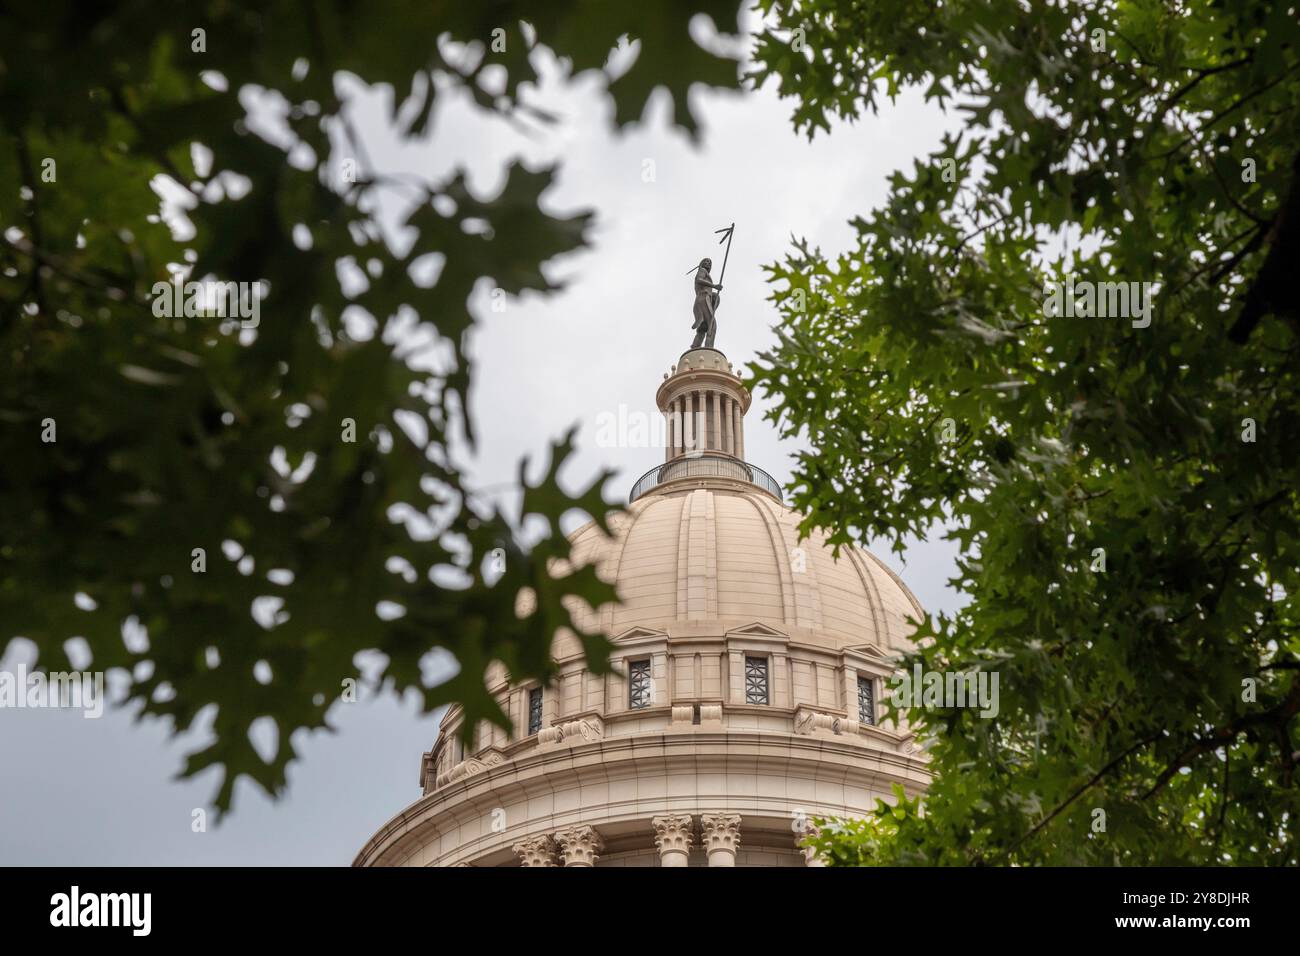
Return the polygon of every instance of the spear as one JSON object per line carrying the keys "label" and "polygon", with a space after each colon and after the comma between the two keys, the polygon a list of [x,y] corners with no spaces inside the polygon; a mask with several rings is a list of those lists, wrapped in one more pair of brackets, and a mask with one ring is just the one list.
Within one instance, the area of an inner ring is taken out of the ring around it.
{"label": "spear", "polygon": [[[727,245],[724,255],[724,260],[722,268],[720,272],[717,285],[721,286],[725,271],[730,249],[732,235],[736,224],[734,222],[723,229],[715,230],[715,234],[726,234],[719,240],[719,244],[725,241]],[[713,293],[713,307],[716,310],[720,298],[717,293]]]}

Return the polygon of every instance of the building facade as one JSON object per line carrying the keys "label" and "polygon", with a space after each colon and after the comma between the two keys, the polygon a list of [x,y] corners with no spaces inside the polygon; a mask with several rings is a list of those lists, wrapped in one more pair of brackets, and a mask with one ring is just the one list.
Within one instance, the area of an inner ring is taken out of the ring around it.
{"label": "building facade", "polygon": [[819,532],[800,542],[798,515],[783,505],[778,484],[744,458],[744,418],[752,400],[721,351],[701,347],[684,354],[658,389],[657,405],[667,418],[666,461],[635,483],[627,512],[612,522],[613,539],[591,523],[572,535],[574,562],[595,564],[601,577],[615,584],[622,603],[588,611],[584,626],[597,626],[613,640],[616,675],[590,674],[576,637],[559,636],[553,650],[561,672],[551,686],[513,682],[499,666],[488,673],[489,686],[515,724],[511,734],[485,724],[469,747],[461,746],[459,709],[450,708],[419,771],[423,796],[383,826],[357,855],[355,866],[656,866],[819,865],[800,845],[813,817],[863,816],[898,783],[910,797],[923,792],[929,779],[923,756],[909,730],[879,726],[879,704],[898,654],[907,649],[920,605],[899,577],[863,548],[842,548],[837,560]]}

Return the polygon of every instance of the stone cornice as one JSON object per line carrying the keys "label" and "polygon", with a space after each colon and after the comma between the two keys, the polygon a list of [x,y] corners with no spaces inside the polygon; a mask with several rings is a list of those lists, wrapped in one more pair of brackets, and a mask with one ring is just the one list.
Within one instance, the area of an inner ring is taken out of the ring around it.
{"label": "stone cornice", "polygon": [[704,388],[713,388],[733,396],[741,405],[742,414],[747,413],[752,405],[752,395],[744,386],[741,378],[729,370],[721,367],[686,367],[679,365],[668,378],[664,379],[656,390],[656,404],[660,411],[666,412],[672,401],[686,393]]}
{"label": "stone cornice", "polygon": [[780,503],[780,499],[760,486],[744,480],[714,475],[716,476],[685,476],[664,481],[646,492],[639,500],[656,496],[669,496],[676,493],[683,493],[699,488],[734,492],[740,494],[762,494]]}
{"label": "stone cornice", "polygon": [[[775,717],[791,721],[790,732],[799,735],[808,734],[807,728],[801,726],[801,715],[812,713],[827,715],[844,725],[833,733],[849,741],[864,737],[857,744],[862,747],[883,746],[892,750],[899,750],[915,738],[914,730],[859,723],[853,713],[845,709],[802,702],[788,706],[727,702],[724,697],[680,697],[672,704],[657,704],[646,707],[604,713],[592,710],[557,718],[538,733],[500,746],[488,746],[470,755],[436,778],[432,790],[440,789],[466,776],[478,773],[489,767],[516,760],[535,749],[602,739],[609,735],[609,730],[622,724],[639,723],[652,718],[665,719],[664,732],[677,730],[675,711],[696,706],[717,708],[717,719],[724,719],[721,729],[728,733],[725,717],[729,715],[752,715],[766,718]],[[425,787],[427,775],[435,765],[427,753],[422,763],[421,787]]]}
{"label": "stone cornice", "polygon": [[[698,779],[741,771],[814,781],[820,779],[886,796],[897,782],[910,797],[919,796],[930,781],[925,759],[920,753],[905,754],[873,749],[864,753],[862,744],[839,737],[822,737],[732,730],[723,732],[642,734],[535,751],[452,783],[416,801],[379,829],[353,861],[356,866],[396,864],[439,832],[490,817],[493,810],[515,800],[579,786],[586,780],[604,780],[658,773],[692,776]],[[476,824],[453,858],[444,857],[434,862],[445,865],[511,846],[561,826],[644,819],[643,800],[626,805],[586,803],[574,809],[570,820],[549,813],[536,822],[537,833],[531,832],[532,821],[512,822],[506,831],[480,833]],[[730,799],[729,811],[745,814],[780,814],[788,812],[789,798],[757,793]],[[797,801],[808,815],[858,815],[872,808],[829,804],[812,798]],[[690,806],[664,798],[662,813],[689,812]]]}

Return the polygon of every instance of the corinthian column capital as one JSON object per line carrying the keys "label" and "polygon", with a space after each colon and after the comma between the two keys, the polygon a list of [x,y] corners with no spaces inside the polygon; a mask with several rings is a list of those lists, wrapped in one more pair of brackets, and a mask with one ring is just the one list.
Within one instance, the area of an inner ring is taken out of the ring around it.
{"label": "corinthian column capital", "polygon": [[701,815],[701,826],[710,866],[735,866],[736,853],[740,840],[740,815],[732,813],[706,813]]}
{"label": "corinthian column capital", "polygon": [[805,822],[803,829],[795,833],[795,846],[802,853],[806,867],[824,867],[825,863],[817,854],[814,848],[804,845],[804,840],[808,838],[814,838],[821,834],[820,828],[810,822]]}
{"label": "corinthian column capital", "polygon": [[599,854],[603,849],[603,842],[594,828],[586,825],[575,825],[559,831],[554,835],[555,841],[559,844],[564,866],[593,867]]}
{"label": "corinthian column capital", "polygon": [[512,849],[519,858],[522,867],[557,867],[557,853],[555,845],[551,837],[543,835],[513,845]]}
{"label": "corinthian column capital", "polygon": [[688,859],[693,836],[693,823],[691,815],[663,815],[652,818],[652,825],[655,831],[655,842],[660,854],[661,867],[684,867],[688,865]]}

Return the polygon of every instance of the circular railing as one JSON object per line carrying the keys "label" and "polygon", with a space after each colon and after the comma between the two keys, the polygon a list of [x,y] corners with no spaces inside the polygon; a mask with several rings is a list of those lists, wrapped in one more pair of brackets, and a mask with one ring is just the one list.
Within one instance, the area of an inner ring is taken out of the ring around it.
{"label": "circular railing", "polygon": [[743,481],[752,484],[783,502],[780,485],[767,473],[758,467],[729,456],[713,454],[700,454],[693,457],[688,454],[658,465],[647,472],[635,483],[629,496],[629,503],[643,496],[658,486],[681,479],[717,477]]}

